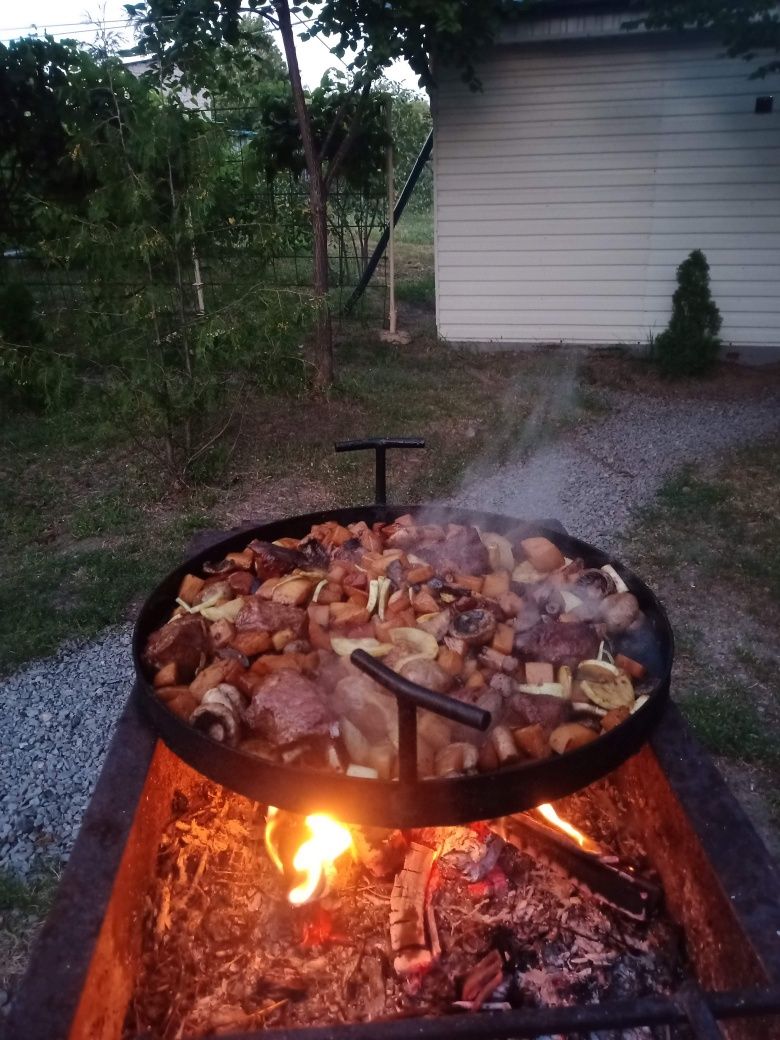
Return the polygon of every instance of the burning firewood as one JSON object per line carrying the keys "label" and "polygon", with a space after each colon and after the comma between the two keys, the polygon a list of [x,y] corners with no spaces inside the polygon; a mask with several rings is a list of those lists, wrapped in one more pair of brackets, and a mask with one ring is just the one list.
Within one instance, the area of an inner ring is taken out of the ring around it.
{"label": "burning firewood", "polygon": [[563,866],[575,880],[595,896],[629,916],[643,921],[658,905],[661,895],[660,890],[652,883],[611,865],[599,854],[584,850],[567,837],[540,823],[526,813],[491,822],[490,827],[508,843],[519,849],[536,848]]}
{"label": "burning firewood", "polygon": [[475,965],[463,981],[462,996],[464,1001],[470,1002],[472,1011],[477,1011],[503,980],[504,964],[501,956],[497,950],[493,949]]}
{"label": "burning firewood", "polygon": [[391,948],[397,955],[394,964],[395,969],[400,975],[429,966],[431,962],[431,952],[427,947],[425,922],[426,892],[435,856],[435,850],[417,843],[412,843],[406,856],[402,870],[397,874],[390,899],[390,928]]}

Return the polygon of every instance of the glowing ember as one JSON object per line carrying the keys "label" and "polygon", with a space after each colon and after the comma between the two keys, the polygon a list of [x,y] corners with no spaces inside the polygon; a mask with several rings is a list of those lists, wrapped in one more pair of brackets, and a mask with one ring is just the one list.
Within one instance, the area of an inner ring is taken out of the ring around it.
{"label": "glowing ember", "polygon": [[541,815],[553,826],[561,831],[573,840],[585,851],[596,853],[601,851],[598,845],[585,835],[559,816],[551,804],[544,803],[536,807],[536,811]]}
{"label": "glowing ember", "polygon": [[[294,905],[299,906],[325,894],[335,871],[335,861],[352,848],[352,839],[349,829],[323,812],[307,816],[300,824],[309,836],[299,841],[289,860],[294,871],[305,878],[288,892],[288,900]],[[269,807],[265,838],[268,853],[277,868],[284,874],[286,866],[284,848],[290,841],[289,829],[285,835],[286,824],[290,823],[289,814],[282,814],[274,807]]]}

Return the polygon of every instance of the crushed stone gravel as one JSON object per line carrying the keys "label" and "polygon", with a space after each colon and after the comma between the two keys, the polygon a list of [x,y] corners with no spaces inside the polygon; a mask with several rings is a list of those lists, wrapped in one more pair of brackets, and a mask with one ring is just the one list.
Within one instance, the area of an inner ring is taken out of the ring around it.
{"label": "crushed stone gravel", "polygon": [[619,549],[619,533],[626,529],[634,510],[650,501],[668,475],[685,464],[704,462],[741,445],[765,438],[780,429],[780,400],[770,392],[764,399],[732,401],[680,398],[666,400],[613,390],[603,397],[609,414],[580,424],[573,433],[531,452],[523,459],[505,465],[488,474],[471,473],[452,502],[460,506],[528,518],[558,518],[571,534],[614,553]]}
{"label": "crushed stone gravel", "polygon": [[[776,397],[729,402],[686,398],[665,400],[612,390],[604,397],[608,412],[579,425],[559,440],[529,453],[524,461],[514,462],[489,473],[471,472],[454,504],[517,516],[559,518],[571,533],[613,551],[633,509],[649,500],[669,473],[684,464],[703,461],[739,445],[763,438],[780,428],[780,410]],[[0,740],[0,866],[24,877],[33,873],[44,860],[66,860],[98,775],[115,723],[131,689],[130,625],[109,630],[93,642],[65,645],[58,653],[0,681],[0,705],[4,719]]]}
{"label": "crushed stone gravel", "polygon": [[100,770],[116,722],[131,689],[133,672],[130,651],[131,626],[108,629],[95,641],[65,644],[55,655],[32,663],[14,675],[0,681],[0,710],[5,721],[0,737],[0,867],[27,878],[48,863],[58,864],[67,858]]}

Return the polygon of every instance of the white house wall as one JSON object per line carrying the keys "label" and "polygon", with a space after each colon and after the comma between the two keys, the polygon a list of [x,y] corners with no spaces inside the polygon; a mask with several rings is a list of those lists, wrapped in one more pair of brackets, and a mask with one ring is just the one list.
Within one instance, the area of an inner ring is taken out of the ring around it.
{"label": "white house wall", "polygon": [[723,338],[739,346],[780,344],[780,96],[771,115],[754,114],[755,96],[778,91],[778,80],[751,80],[746,62],[722,58],[714,44],[675,44],[654,36],[618,38],[499,47],[480,71],[484,91],[471,93],[455,75],[443,74],[433,100],[437,318],[440,335],[455,341],[509,340],[517,342],[640,343],[667,325],[677,266],[692,249],[701,247],[710,262],[715,297],[724,317]]}

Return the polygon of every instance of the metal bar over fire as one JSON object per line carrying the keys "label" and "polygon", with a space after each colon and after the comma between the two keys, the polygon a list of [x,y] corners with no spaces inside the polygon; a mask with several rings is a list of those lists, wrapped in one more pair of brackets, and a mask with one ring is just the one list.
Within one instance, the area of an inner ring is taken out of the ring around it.
{"label": "metal bar over fire", "polygon": [[[419,1019],[400,1018],[396,1020],[287,1030],[274,1030],[230,1035],[224,1040],[253,1040],[262,1036],[274,1040],[411,1040],[500,1040],[527,1040],[553,1034],[567,1035],[594,1030],[626,1029],[643,1026],[688,1025],[694,1040],[711,1040],[712,1032],[700,1027],[703,1018],[689,1012],[688,997],[682,994],[678,996],[654,996],[600,1004],[541,1008]],[[758,1017],[777,1013],[780,1008],[780,989],[743,992],[700,993],[692,1004],[697,1007],[704,1006],[715,1020]]]}

